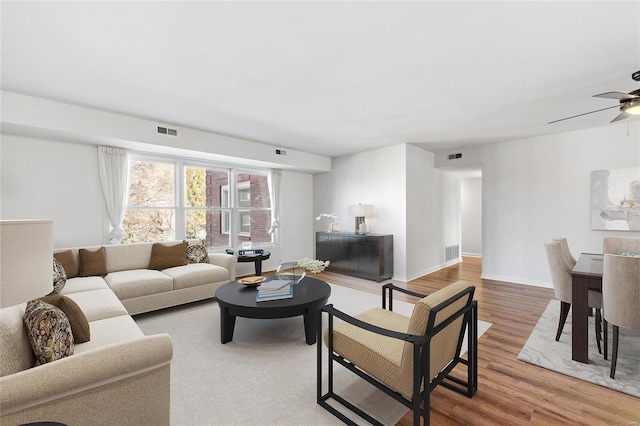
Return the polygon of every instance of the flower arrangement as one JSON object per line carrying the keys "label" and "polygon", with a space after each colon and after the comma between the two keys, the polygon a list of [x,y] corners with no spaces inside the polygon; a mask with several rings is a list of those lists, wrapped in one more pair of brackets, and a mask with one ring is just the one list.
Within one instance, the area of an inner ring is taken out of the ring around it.
{"label": "flower arrangement", "polygon": [[325,261],[314,259],[304,258],[298,261],[298,266],[303,267],[312,273],[318,273],[323,271],[330,263],[330,261]]}
{"label": "flower arrangement", "polygon": [[316,220],[320,220],[324,218],[328,218],[332,220],[331,221],[332,223],[337,221],[337,214],[335,213],[323,213],[316,217]]}
{"label": "flower arrangement", "polygon": [[325,218],[331,219],[328,227],[327,232],[333,232],[333,224],[336,224],[338,218],[336,213],[323,213],[316,217],[317,222],[318,221],[322,219]]}

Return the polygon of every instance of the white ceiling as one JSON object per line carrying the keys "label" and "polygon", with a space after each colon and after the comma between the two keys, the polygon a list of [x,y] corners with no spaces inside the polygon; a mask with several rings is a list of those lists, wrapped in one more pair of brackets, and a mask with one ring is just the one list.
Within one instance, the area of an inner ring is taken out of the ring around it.
{"label": "white ceiling", "polygon": [[548,126],[549,121],[617,104],[615,100],[592,98],[593,94],[611,91],[630,92],[640,85],[629,76],[640,68],[640,1],[472,2],[176,2],[1,2],[1,89],[148,118],[162,122],[216,132],[322,155],[335,156],[401,143],[412,143],[435,152],[475,145],[605,125],[619,113],[615,108]]}

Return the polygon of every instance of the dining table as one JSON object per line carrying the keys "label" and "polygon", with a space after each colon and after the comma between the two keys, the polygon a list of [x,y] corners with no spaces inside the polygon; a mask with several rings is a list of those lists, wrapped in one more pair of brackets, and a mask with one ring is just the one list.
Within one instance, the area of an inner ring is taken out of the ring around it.
{"label": "dining table", "polygon": [[589,334],[588,329],[589,317],[588,294],[590,290],[602,292],[603,262],[604,254],[582,253],[579,257],[571,273],[572,277],[572,360],[581,362],[588,363],[588,340]]}

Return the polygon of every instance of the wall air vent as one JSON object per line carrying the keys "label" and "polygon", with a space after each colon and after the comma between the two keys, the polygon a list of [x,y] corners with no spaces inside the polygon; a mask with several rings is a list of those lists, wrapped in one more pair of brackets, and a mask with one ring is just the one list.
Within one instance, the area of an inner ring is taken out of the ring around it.
{"label": "wall air vent", "polygon": [[462,153],[457,153],[455,154],[449,154],[448,158],[449,160],[458,159],[462,158]]}
{"label": "wall air vent", "polygon": [[275,152],[276,155],[286,156],[287,154],[286,150],[278,149],[276,149]]}
{"label": "wall air vent", "polygon": [[460,255],[460,247],[458,243],[457,245],[449,246],[445,246],[445,262],[447,262],[458,259]]}
{"label": "wall air vent", "polygon": [[171,136],[177,136],[178,132],[177,129],[173,129],[165,127],[159,126],[157,126],[157,133]]}

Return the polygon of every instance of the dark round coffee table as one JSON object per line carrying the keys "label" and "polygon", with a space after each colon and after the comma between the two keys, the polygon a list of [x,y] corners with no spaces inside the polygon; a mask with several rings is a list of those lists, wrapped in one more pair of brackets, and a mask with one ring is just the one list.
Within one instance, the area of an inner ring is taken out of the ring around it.
{"label": "dark round coffee table", "polygon": [[[224,344],[232,340],[234,331],[236,317],[264,319],[284,318],[302,315],[304,319],[305,336],[307,344],[311,345],[316,343],[316,328],[319,315],[318,308],[325,305],[331,293],[331,288],[326,282],[306,276],[297,284],[293,284],[293,298],[256,302],[256,287],[242,285],[235,281],[226,284],[217,289],[215,294],[220,310],[221,342]],[[267,280],[272,278],[267,276]]]}

